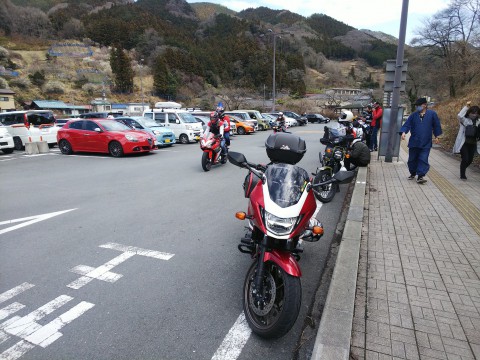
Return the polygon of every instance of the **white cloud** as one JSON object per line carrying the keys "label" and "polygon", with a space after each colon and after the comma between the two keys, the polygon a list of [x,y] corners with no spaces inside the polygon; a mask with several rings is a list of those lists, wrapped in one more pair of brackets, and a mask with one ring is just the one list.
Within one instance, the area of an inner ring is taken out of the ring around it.
{"label": "white cloud", "polygon": [[[247,8],[256,8],[262,6],[277,10],[286,9],[296,13],[307,17],[315,13],[324,14],[353,27],[360,29],[368,29],[378,31],[382,31],[398,38],[400,23],[403,0],[365,0],[361,1],[355,0],[298,0],[294,1],[290,0],[243,0],[238,1],[218,0],[209,0],[211,2],[220,4],[238,12]],[[410,0],[408,8],[407,33],[407,42],[410,40],[414,30],[420,26],[422,18],[430,17],[439,11],[449,6],[450,0]],[[203,0],[191,0],[190,2],[205,1]]]}

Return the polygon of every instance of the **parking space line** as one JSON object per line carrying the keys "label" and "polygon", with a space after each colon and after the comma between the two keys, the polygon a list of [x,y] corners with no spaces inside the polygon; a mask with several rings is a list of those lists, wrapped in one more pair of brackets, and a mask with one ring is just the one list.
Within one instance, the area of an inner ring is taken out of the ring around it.
{"label": "parking space line", "polygon": [[212,358],[212,360],[234,360],[238,358],[244,346],[248,340],[251,334],[251,330],[246,320],[244,313],[242,312],[224,339],[222,343]]}

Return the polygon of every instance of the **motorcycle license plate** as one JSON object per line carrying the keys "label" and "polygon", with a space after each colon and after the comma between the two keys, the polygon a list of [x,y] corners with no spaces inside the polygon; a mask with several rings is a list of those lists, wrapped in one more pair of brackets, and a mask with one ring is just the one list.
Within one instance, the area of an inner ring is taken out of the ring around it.
{"label": "motorcycle license plate", "polygon": [[165,139],[165,143],[169,143],[172,141],[169,139]]}

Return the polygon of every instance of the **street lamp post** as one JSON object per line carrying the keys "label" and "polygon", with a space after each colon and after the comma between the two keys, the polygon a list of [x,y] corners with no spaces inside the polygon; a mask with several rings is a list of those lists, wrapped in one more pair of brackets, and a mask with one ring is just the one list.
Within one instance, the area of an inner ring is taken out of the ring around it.
{"label": "street lamp post", "polygon": [[141,92],[142,110],[142,115],[144,110],[144,100],[143,83],[143,69],[142,67],[144,59],[142,58],[140,61],[140,76]]}
{"label": "street lamp post", "polygon": [[275,110],[276,100],[276,36],[279,34],[274,33],[272,29],[268,29],[268,32],[272,33],[273,39],[273,66],[272,87],[272,99],[273,97],[272,112],[276,111]]}

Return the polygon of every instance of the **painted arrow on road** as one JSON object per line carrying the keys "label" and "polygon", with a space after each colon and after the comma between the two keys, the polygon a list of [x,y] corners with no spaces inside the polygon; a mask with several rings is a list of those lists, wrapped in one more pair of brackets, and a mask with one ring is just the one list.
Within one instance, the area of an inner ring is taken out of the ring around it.
{"label": "painted arrow on road", "polygon": [[0,230],[0,235],[23,227],[28,226],[41,221],[46,220],[51,218],[77,209],[72,209],[61,211],[55,212],[28,217],[16,219],[0,222],[0,226],[9,224],[20,223],[16,225],[8,227],[4,229]]}

